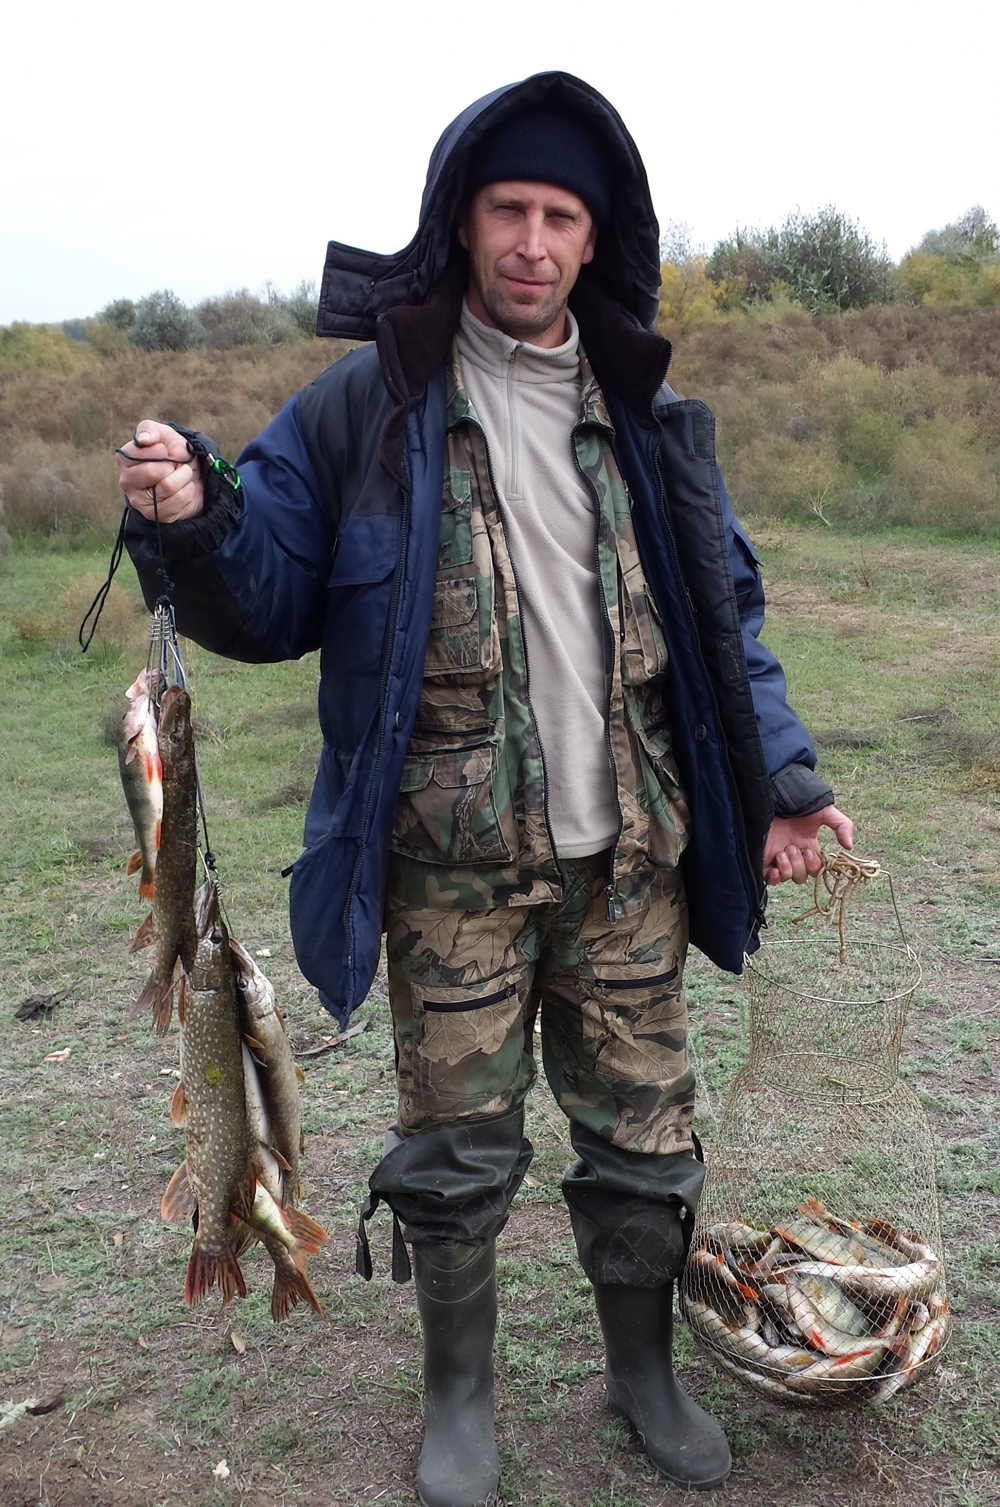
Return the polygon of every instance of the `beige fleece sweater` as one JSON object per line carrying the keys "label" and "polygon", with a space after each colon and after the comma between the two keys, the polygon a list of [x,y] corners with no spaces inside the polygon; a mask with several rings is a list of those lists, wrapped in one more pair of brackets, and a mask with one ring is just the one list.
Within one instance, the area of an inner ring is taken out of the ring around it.
{"label": "beige fleece sweater", "polygon": [[571,434],[579,418],[581,388],[576,321],[569,315],[570,339],[552,350],[521,343],[483,324],[464,306],[456,342],[464,385],[485,432],[503,526],[517,580],[528,663],[529,693],[544,757],[550,825],[557,855],[567,859],[598,853],[613,844],[619,828],[619,813],[607,742],[601,600],[597,564],[597,526],[593,498],[575,464]]}

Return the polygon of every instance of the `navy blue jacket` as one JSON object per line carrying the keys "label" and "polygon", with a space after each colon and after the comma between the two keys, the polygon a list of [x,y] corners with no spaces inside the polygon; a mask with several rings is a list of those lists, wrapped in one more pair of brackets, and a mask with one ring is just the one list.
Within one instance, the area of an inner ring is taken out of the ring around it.
{"label": "navy blue jacket", "polygon": [[[569,75],[547,73],[489,97],[460,116],[434,152],[417,237],[397,258],[379,258],[330,243],[321,300],[319,332],[375,340],[343,357],[288,403],[238,460],[242,488],[216,483],[199,518],[163,530],[180,629],[210,649],[247,661],[279,660],[321,649],[319,711],[324,747],[291,885],[291,925],[299,965],[341,1022],[367,995],[379,958],[387,840],[421,688],[436,573],[446,427],[444,368],[469,272],[451,231],[467,155],[482,132],[511,110],[546,100],[579,111],[600,128],[618,166],[619,206],[614,225],[601,227],[596,255],[570,300],[614,425],[616,458],[632,497],[637,544],[667,639],[675,752],[691,809],[693,838],[684,859],[693,941],[718,964],[737,973],[763,919],[762,852],[772,816],[819,810],[833,794],[815,774],[813,745],[787,703],[782,668],[758,640],[765,603],[753,546],[732,515],[715,459],[713,418],[701,402],[678,400],[663,382],[671,347],[651,330],[658,274],[656,225],[639,156],[618,116],[600,95]],[[130,522],[127,541],[149,601],[157,596],[155,535],[137,514]]]}

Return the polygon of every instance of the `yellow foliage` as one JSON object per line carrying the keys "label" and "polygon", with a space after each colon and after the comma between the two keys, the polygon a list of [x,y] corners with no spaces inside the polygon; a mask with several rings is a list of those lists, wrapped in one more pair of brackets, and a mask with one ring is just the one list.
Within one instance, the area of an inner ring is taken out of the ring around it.
{"label": "yellow foliage", "polygon": [[0,329],[0,367],[16,367],[22,369],[44,369],[68,371],[74,369],[85,357],[81,343],[72,341],[59,327],[48,325],[32,325],[18,322]]}
{"label": "yellow foliage", "polygon": [[703,254],[685,257],[683,263],[667,261],[661,267],[661,280],[658,323],[660,327],[671,325],[685,327],[694,322],[716,317],[726,296],[726,282],[715,283],[706,273],[706,258]]}
{"label": "yellow foliage", "polygon": [[903,294],[908,301],[940,311],[962,306],[1000,307],[1000,263],[978,261],[972,258],[963,259],[913,252],[900,263],[898,276]]}

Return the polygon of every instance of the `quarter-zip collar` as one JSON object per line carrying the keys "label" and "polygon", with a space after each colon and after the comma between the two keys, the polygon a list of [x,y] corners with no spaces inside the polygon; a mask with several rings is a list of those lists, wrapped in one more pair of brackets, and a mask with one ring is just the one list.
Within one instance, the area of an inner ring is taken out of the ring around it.
{"label": "quarter-zip collar", "polygon": [[527,384],[545,384],[559,382],[580,382],[579,329],[573,314],[567,310],[569,338],[558,347],[546,348],[518,341],[501,330],[486,325],[470,312],[467,301],[463,301],[458,338],[460,359],[469,361],[490,376]]}

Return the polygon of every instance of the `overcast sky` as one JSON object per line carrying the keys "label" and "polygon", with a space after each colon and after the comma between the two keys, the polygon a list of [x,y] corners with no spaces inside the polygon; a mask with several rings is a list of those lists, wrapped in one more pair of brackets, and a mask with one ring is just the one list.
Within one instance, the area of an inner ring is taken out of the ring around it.
{"label": "overcast sky", "polygon": [[188,302],[231,288],[318,280],[329,238],[384,252],[401,248],[413,234],[428,154],[441,130],[469,101],[502,84],[553,67],[576,73],[607,94],[638,141],[661,222],[686,221],[706,248],[734,227],[775,223],[791,210],[832,203],[856,218],[897,258],[923,235],[978,202],[1000,219],[1000,166],[996,71],[1000,47],[1000,5],[994,0],[953,0],[947,5],[848,0],[825,4],[732,0],[550,0],[544,5],[426,0],[282,0],[174,0],[159,9],[113,0],[71,5],[34,0],[5,13],[0,118],[0,323],[62,319],[92,313],[114,298],[170,287]]}

